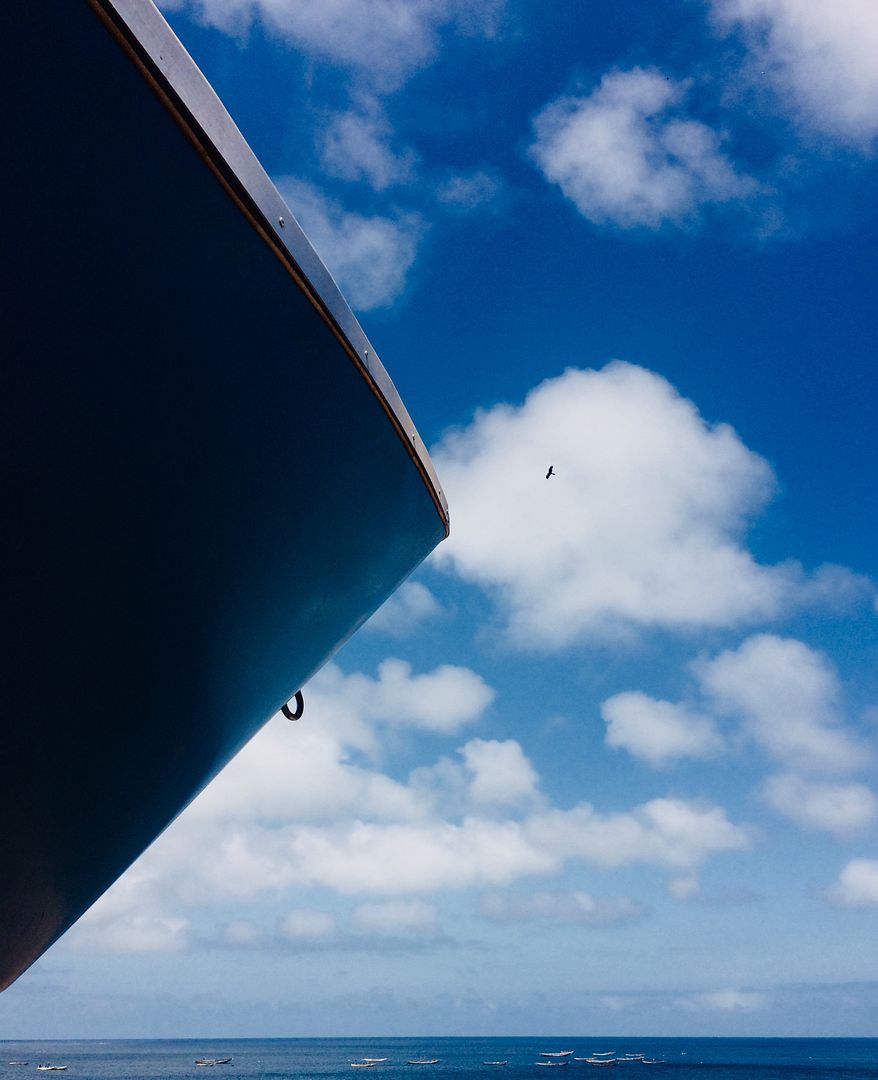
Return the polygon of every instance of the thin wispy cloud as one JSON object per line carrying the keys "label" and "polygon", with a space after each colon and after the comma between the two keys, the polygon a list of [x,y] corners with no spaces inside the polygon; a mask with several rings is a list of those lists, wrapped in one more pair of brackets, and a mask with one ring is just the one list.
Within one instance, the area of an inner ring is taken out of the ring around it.
{"label": "thin wispy cloud", "polygon": [[319,4],[302,3],[298,0],[161,0],[164,10],[185,10],[208,25],[243,37],[257,20],[266,30],[296,49],[316,59],[345,68],[363,82],[385,92],[398,88],[409,76],[434,61],[443,32],[491,37],[499,31],[504,7],[502,0],[328,0]]}

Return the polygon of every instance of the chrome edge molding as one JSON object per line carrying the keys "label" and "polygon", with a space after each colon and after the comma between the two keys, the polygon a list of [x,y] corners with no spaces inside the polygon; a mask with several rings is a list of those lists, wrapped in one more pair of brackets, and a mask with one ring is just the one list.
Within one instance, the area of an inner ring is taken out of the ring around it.
{"label": "chrome edge molding", "polygon": [[189,125],[192,136],[209,153],[212,165],[219,167],[225,180],[260,219],[275,246],[283,251],[306,284],[315,303],[346,344],[352,358],[377,393],[422,474],[444,522],[446,536],[449,530],[449,506],[428,452],[391,379],[331,275],[221,101],[152,0],[86,0],[95,11],[114,26]]}

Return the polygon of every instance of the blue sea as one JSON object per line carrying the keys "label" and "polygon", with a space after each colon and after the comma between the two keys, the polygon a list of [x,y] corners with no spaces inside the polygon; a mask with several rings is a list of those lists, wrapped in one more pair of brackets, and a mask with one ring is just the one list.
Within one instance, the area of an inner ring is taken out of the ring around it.
{"label": "blue sea", "polygon": [[[352,1080],[518,1080],[594,1080],[608,1074],[614,1080],[766,1080],[878,1080],[878,1039],[654,1038],[588,1037],[563,1038],[421,1038],[135,1040],[77,1041],[0,1041],[0,1080],[34,1080],[52,1075],[62,1080]],[[557,1071],[535,1066],[541,1053],[570,1049],[579,1057],[612,1050],[616,1054],[642,1054],[656,1065],[622,1061],[611,1070],[572,1060],[566,1068]],[[353,1070],[350,1063],[367,1058],[388,1058],[368,1070]],[[205,1068],[194,1065],[197,1058],[231,1058],[231,1063]],[[64,1074],[36,1073],[37,1064],[67,1065]],[[413,1059],[439,1059],[432,1065],[406,1064]],[[486,1061],[508,1061],[505,1067],[487,1067]]]}

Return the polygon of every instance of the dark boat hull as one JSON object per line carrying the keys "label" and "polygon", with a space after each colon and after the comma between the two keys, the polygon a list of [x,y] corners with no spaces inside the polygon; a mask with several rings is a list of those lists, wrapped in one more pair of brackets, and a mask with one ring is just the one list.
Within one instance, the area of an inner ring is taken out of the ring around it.
{"label": "dark boat hull", "polygon": [[[3,704],[3,780],[0,789],[0,989],[11,981],[80,915],[447,533],[447,522],[429,464],[381,367],[368,364],[361,331],[291,218],[283,224],[292,239],[279,242],[265,205],[277,196],[256,173],[241,177],[247,144],[218,146],[201,125],[216,105],[189,113],[142,44],[115,16],[134,3],[73,3],[23,6],[3,46],[18,77],[13,123],[15,204],[7,232],[6,342],[3,567],[11,648]],[[141,4],[161,50],[166,29],[151,5]]]}

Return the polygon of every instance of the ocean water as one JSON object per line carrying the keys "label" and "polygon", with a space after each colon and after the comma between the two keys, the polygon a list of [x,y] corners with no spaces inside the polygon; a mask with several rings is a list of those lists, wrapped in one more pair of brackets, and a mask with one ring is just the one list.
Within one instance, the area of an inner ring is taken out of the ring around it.
{"label": "ocean water", "polygon": [[[352,1080],[549,1080],[594,1080],[607,1076],[616,1080],[878,1080],[878,1039],[773,1039],[576,1037],[572,1038],[421,1038],[136,1040],[76,1041],[0,1041],[0,1080],[36,1080],[38,1064],[66,1064],[63,1080]],[[641,1054],[661,1064],[621,1063],[610,1071],[572,1060],[564,1070],[553,1071],[535,1066],[541,1052],[569,1049],[578,1057],[602,1051]],[[385,1057],[389,1060],[368,1070],[352,1070],[351,1063],[365,1057]],[[206,1068],[194,1066],[198,1057],[232,1057],[230,1064]],[[409,1059],[439,1058],[436,1065],[408,1065]],[[506,1067],[488,1067],[484,1061],[508,1060]],[[22,1060],[28,1065],[9,1065]]]}

